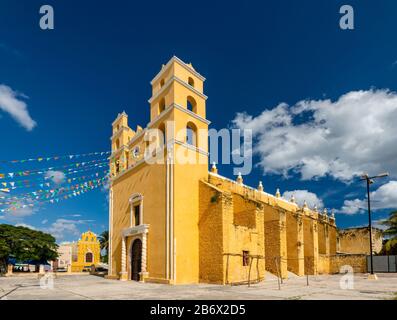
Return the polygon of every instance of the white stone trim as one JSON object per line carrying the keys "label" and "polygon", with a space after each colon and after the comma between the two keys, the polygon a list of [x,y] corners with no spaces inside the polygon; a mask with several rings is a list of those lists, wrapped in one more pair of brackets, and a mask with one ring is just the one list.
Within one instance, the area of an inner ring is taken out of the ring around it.
{"label": "white stone trim", "polygon": [[187,64],[177,57],[175,56],[173,56],[167,63],[153,79],[151,80],[150,84],[153,85],[153,83],[157,81],[166,71],[171,66],[173,62],[177,62],[179,64],[198,78],[204,82],[207,79],[200,74],[191,67],[187,65]]}
{"label": "white stone trim", "polygon": [[196,94],[205,100],[208,98],[206,95],[200,92],[196,89],[177,77],[176,76],[172,76],[164,85],[161,89],[154,94],[148,101],[150,104],[164,92],[172,83],[174,81],[182,85]]}
{"label": "white stone trim", "polygon": [[139,234],[148,233],[150,225],[148,224],[142,224],[140,225],[128,228],[123,229],[122,232],[122,236],[124,237],[133,236]]}
{"label": "white stone trim", "polygon": [[139,225],[142,225],[143,223],[143,200],[144,198],[142,194],[138,193],[134,193],[129,199],[130,207],[130,226],[131,228],[134,227],[132,223],[132,220],[134,204],[139,203]]}
{"label": "white stone trim", "polygon": [[193,145],[188,144],[182,141],[176,140],[174,139],[170,141],[174,144],[177,144],[189,149],[197,152],[203,155],[208,156],[209,156],[209,153],[206,151]]}
{"label": "white stone trim", "polygon": [[178,104],[174,103],[173,106],[177,109],[185,113],[202,122],[208,125],[212,122],[204,118],[190,110]]}
{"label": "white stone trim", "polygon": [[121,269],[120,276],[121,274],[120,280],[124,281],[128,279],[124,278],[127,273],[127,261],[126,244],[126,240],[124,236],[122,236],[122,243],[121,260]]}
{"label": "white stone trim", "polygon": [[209,171],[208,174],[212,176],[217,177],[232,183],[236,185],[242,186],[246,188],[255,192],[262,193],[270,197],[276,199],[274,200],[279,200],[286,203],[290,205],[293,205],[297,207],[299,206],[295,203],[289,201],[280,197],[281,198],[278,198],[275,196],[264,191],[260,191],[254,188],[244,184],[240,184],[235,181],[220,175],[218,173],[214,173]]}
{"label": "white stone trim", "polygon": [[[128,239],[128,237],[131,237],[130,246],[129,244],[128,253],[124,258],[124,264],[127,265],[127,255],[128,257],[129,264],[131,267],[131,256],[132,246],[135,240],[137,239],[141,240],[142,244],[141,261],[141,272],[140,276],[144,275],[146,276],[148,275],[147,268],[147,235],[149,231],[149,224],[141,224],[143,225],[136,226],[129,228],[124,229],[122,232],[122,239]],[[127,267],[125,269],[125,273],[128,274]],[[131,274],[132,270],[130,270],[129,278],[131,278]],[[123,260],[123,255],[122,258]]]}

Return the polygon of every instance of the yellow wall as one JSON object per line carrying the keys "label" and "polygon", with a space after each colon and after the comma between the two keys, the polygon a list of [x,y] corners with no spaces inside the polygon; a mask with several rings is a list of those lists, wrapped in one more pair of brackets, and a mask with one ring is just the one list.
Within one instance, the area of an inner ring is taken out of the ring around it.
{"label": "yellow wall", "polygon": [[[113,202],[112,247],[112,276],[118,276],[121,271],[121,238],[122,230],[130,227],[130,207],[129,198],[135,193],[140,193],[144,195],[144,207],[143,224],[149,224],[148,243],[148,261],[147,261],[149,276],[156,278],[165,278],[165,206],[165,187],[166,183],[165,178],[165,165],[150,165],[143,163],[137,167],[131,169],[118,179],[112,183],[113,195]],[[130,264],[126,266],[130,269]]]}

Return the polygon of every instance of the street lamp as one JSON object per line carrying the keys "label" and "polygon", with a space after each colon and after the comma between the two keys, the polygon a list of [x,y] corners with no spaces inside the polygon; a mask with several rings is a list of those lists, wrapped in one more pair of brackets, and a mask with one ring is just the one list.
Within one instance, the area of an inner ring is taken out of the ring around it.
{"label": "street lamp", "polygon": [[374,275],[373,268],[373,260],[372,239],[372,223],[371,216],[370,195],[370,184],[374,183],[374,179],[386,177],[390,174],[386,172],[372,177],[368,176],[368,174],[364,174],[361,178],[362,182],[364,180],[366,181],[367,189],[368,209],[369,230],[370,246],[370,261],[371,269],[369,278],[372,279],[376,279],[376,275]]}

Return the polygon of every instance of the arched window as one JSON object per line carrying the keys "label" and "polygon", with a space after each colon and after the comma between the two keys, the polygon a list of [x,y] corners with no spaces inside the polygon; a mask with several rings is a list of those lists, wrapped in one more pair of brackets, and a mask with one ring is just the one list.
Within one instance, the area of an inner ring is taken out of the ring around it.
{"label": "arched window", "polygon": [[163,147],[166,143],[166,135],[165,124],[164,123],[160,124],[160,125],[158,129],[160,131],[158,132],[159,136],[159,140],[158,138],[159,143],[159,147]]}
{"label": "arched window", "polygon": [[115,143],[116,149],[119,149],[120,145],[119,139],[117,139]]}
{"label": "arched window", "polygon": [[119,173],[120,169],[120,163],[118,158],[115,162],[116,168],[116,173]]}
{"label": "arched window", "polygon": [[85,256],[85,262],[88,263],[92,263],[93,261],[93,254],[91,252],[87,252]]}
{"label": "arched window", "polygon": [[165,110],[165,100],[163,97],[159,102],[159,114]]}
{"label": "arched window", "polygon": [[164,79],[161,79],[160,82],[160,88],[162,88],[163,87],[165,82]]}
{"label": "arched window", "polygon": [[197,106],[195,99],[193,97],[189,96],[187,98],[187,109],[195,113],[196,113],[196,104]]}
{"label": "arched window", "polygon": [[188,80],[188,84],[193,87],[194,87],[194,82],[193,78],[189,77]]}
{"label": "arched window", "polygon": [[193,123],[189,122],[186,127],[186,143],[195,146],[197,146],[197,129],[195,125]]}

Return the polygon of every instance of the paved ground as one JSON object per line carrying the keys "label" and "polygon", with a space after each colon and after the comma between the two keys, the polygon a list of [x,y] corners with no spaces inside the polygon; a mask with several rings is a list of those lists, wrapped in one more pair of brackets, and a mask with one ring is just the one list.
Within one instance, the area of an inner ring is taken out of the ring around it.
{"label": "paved ground", "polygon": [[48,282],[38,280],[37,275],[27,275],[0,278],[0,299],[7,299],[11,300],[20,299],[173,299],[209,299],[213,300],[220,299],[341,299],[345,300],[352,299],[392,299],[397,297],[397,274],[378,274],[378,281],[369,280],[363,273],[354,276],[353,289],[341,289],[340,282],[342,275],[313,276],[309,277],[309,287],[305,277],[294,277],[284,282],[279,291],[277,278],[270,275],[266,281],[251,286],[243,285],[239,286],[199,285],[185,285],[175,286],[139,283],[130,281],[126,282],[105,279],[100,277],[89,275],[62,275],[53,280],[53,286]]}

